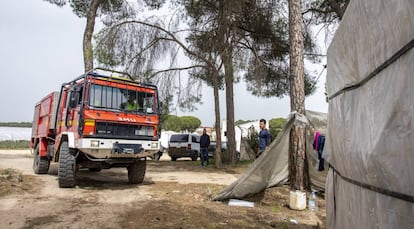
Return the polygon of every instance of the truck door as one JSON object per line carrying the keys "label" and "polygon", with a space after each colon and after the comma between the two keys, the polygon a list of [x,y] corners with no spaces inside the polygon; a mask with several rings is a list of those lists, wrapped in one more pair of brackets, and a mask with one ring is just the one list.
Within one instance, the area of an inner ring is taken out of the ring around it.
{"label": "truck door", "polygon": [[78,126],[79,124],[80,105],[82,101],[83,92],[83,88],[82,85],[75,85],[70,91],[69,89],[69,93],[67,97],[66,106],[66,110],[65,125],[68,129],[69,128],[73,126]]}

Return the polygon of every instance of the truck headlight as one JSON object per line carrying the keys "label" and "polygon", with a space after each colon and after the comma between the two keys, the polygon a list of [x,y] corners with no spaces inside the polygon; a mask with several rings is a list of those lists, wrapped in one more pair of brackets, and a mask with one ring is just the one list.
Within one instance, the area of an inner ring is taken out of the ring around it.
{"label": "truck headlight", "polygon": [[99,147],[99,140],[91,140],[90,143],[90,147],[96,148]]}

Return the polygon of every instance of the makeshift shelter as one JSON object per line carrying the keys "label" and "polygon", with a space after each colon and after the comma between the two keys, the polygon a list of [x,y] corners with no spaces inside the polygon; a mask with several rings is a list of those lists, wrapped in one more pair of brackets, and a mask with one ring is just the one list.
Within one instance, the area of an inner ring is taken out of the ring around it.
{"label": "makeshift shelter", "polygon": [[257,193],[269,187],[285,184],[288,180],[289,172],[288,167],[289,153],[288,155],[289,145],[289,133],[294,123],[297,125],[308,125],[307,131],[306,149],[312,188],[321,191],[325,188],[326,173],[327,169],[324,171],[318,171],[318,156],[313,150],[312,144],[314,137],[312,129],[317,129],[323,132],[326,130],[327,122],[327,115],[319,112],[307,111],[306,117],[297,113],[290,114],[283,130],[278,135],[265,151],[250,167],[240,178],[227,187],[216,196],[213,200],[224,200],[232,198],[242,198],[250,194]]}
{"label": "makeshift shelter", "polygon": [[328,50],[328,60],[327,83],[329,102],[327,142],[325,146],[325,158],[331,166],[327,179],[325,196],[328,228],[413,228],[414,222],[414,90],[414,19],[414,0],[351,0],[342,21]]}

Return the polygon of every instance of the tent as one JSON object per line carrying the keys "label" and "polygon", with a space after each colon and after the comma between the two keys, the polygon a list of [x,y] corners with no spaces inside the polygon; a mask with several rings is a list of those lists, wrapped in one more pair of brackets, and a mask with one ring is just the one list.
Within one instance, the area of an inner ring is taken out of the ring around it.
{"label": "tent", "polygon": [[214,200],[224,200],[232,198],[242,198],[250,194],[258,193],[266,188],[287,183],[289,174],[288,167],[288,163],[289,157],[288,153],[289,145],[289,134],[293,124],[300,125],[308,125],[307,132],[306,147],[311,183],[313,189],[321,191],[325,189],[326,170],[320,172],[317,167],[319,162],[316,152],[313,151],[312,143],[315,135],[310,131],[312,127],[326,133],[327,119],[327,114],[311,111],[307,111],[306,117],[297,113],[290,114],[283,129],[265,151],[250,167],[240,178],[228,186],[215,197]]}
{"label": "tent", "polygon": [[414,92],[414,48],[414,0],[351,0],[342,21],[328,50],[328,60],[327,83],[329,102],[327,142],[325,146],[325,158],[331,166],[327,179],[325,196],[328,228],[412,228],[414,224]]}

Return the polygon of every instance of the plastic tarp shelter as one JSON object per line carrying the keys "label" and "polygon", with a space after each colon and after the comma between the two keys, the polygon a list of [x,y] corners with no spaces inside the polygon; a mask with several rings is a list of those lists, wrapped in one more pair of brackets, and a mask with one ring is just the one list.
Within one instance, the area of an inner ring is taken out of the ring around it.
{"label": "plastic tarp shelter", "polygon": [[327,178],[325,197],[328,228],[414,228],[414,222],[414,48],[414,0],[351,0],[328,51],[327,87],[329,100],[328,127],[324,156],[331,166]]}
{"label": "plastic tarp shelter", "polygon": [[325,184],[327,172],[327,165],[325,171],[318,171],[318,165],[319,161],[316,151],[314,151],[312,146],[314,135],[310,130],[313,128],[325,133],[327,125],[327,114],[311,111],[306,111],[306,117],[297,113],[290,114],[283,129],[274,140],[266,149],[262,155],[250,165],[249,169],[237,180],[228,186],[217,195],[213,200],[224,200],[232,198],[242,198],[250,194],[258,193],[267,188],[280,185],[287,184],[289,173],[288,167],[289,155],[289,134],[293,124],[307,126],[306,143],[306,155],[308,159],[308,164],[311,181],[311,185],[314,190],[321,191],[325,189]]}

